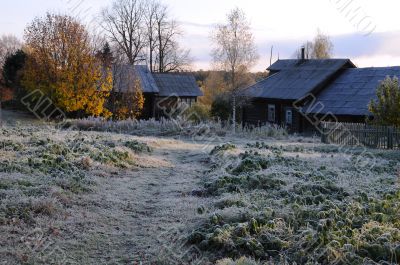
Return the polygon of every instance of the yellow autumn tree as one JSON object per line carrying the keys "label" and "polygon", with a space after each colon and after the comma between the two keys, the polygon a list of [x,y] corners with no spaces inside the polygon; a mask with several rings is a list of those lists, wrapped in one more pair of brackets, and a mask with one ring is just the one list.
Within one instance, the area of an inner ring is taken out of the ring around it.
{"label": "yellow autumn tree", "polygon": [[144,106],[145,101],[142,90],[140,81],[136,78],[133,83],[133,86],[129,88],[123,95],[116,100],[115,105],[115,109],[114,118],[119,120],[132,119],[136,119],[140,117],[142,113]]}
{"label": "yellow autumn tree", "polygon": [[24,71],[24,77],[22,83],[27,90],[32,91],[38,89],[48,96],[57,107],[68,113],[83,112],[88,115],[97,116],[110,116],[110,112],[104,108],[104,104],[108,97],[112,86],[112,76],[111,69],[105,69],[96,56],[89,33],[84,26],[75,19],[69,16],[53,14],[48,13],[45,17],[36,18],[25,30],[24,38],[26,43],[28,56]]}

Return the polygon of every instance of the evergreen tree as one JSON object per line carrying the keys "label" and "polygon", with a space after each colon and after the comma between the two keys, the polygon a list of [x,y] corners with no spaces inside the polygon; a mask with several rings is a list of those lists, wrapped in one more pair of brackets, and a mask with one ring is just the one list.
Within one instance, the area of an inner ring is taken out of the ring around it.
{"label": "evergreen tree", "polygon": [[102,63],[103,67],[108,68],[108,69],[112,67],[112,65],[114,62],[114,58],[113,53],[110,46],[108,42],[106,42],[101,50],[97,52],[96,56]]}
{"label": "evergreen tree", "polygon": [[26,59],[26,55],[24,51],[20,50],[19,50],[7,57],[5,61],[2,73],[3,77],[4,83],[7,87],[14,88],[20,86],[21,71],[23,68],[25,64]]}

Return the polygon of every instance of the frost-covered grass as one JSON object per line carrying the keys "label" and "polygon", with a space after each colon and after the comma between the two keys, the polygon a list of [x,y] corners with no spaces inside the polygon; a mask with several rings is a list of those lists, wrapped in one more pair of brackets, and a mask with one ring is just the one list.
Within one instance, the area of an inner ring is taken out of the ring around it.
{"label": "frost-covered grass", "polygon": [[[216,125],[211,134],[220,134],[222,142],[213,148],[203,142],[192,142],[190,137],[177,140],[176,135],[191,136],[197,125],[191,124],[179,129],[173,127],[171,121],[123,122],[124,126],[112,122],[104,128],[103,121],[96,122],[79,130],[57,130],[51,127],[19,126],[1,127],[0,133],[0,255],[7,264],[62,264],[63,253],[73,262],[79,260],[86,264],[139,263],[144,256],[160,252],[159,233],[171,229],[183,235],[190,233],[189,246],[198,246],[204,261],[221,265],[274,264],[372,264],[398,264],[400,245],[400,153],[393,151],[369,151],[374,155],[375,161],[361,148],[343,148],[339,146],[319,144],[318,139],[285,136],[279,128],[265,128],[247,136],[246,131],[240,129],[235,137],[221,125]],[[162,137],[136,137],[131,134],[173,136],[166,139]],[[140,249],[139,257],[132,257],[132,249]],[[158,264],[171,264],[167,256]],[[181,247],[187,239],[185,235],[182,242],[173,242]],[[62,247],[61,252],[46,246]],[[202,176],[201,189],[196,185]],[[33,250],[30,246],[39,247],[41,251]],[[172,242],[167,240],[168,252]]]}
{"label": "frost-covered grass", "polygon": [[[54,184],[65,190],[71,191],[75,193],[88,190],[93,183],[90,183],[90,171],[96,169],[119,168],[127,168],[137,165],[133,154],[146,152],[150,153],[152,150],[149,146],[136,140],[127,140],[122,137],[118,138],[109,137],[105,135],[81,132],[67,131],[64,132],[54,129],[35,127],[3,127],[0,131],[0,173],[14,174],[23,174],[45,180],[49,185]],[[1,181],[0,186],[6,191],[8,181]],[[28,183],[28,181],[22,183]]]}
{"label": "frost-covered grass", "polygon": [[[53,242],[59,233],[57,224],[69,216],[68,209],[74,205],[70,201],[76,201],[79,196],[93,192],[97,185],[95,177],[133,168],[137,165],[136,155],[140,153],[148,153],[153,150],[144,143],[128,137],[116,136],[86,132],[62,131],[42,126],[16,126],[0,127],[0,229],[1,233],[0,254],[3,264],[61,264],[62,259],[65,252],[59,253],[50,246],[41,246],[50,243],[45,241],[51,237]],[[55,263],[47,258],[54,258]]]}
{"label": "frost-covered grass", "polygon": [[[212,137],[218,137],[233,136],[232,131],[232,126],[223,124],[222,122],[217,122],[211,121],[196,123],[183,118],[154,120],[133,120],[115,121],[96,118],[87,118],[89,119],[73,120],[69,121],[66,125],[82,130],[105,131],[110,132],[125,133],[137,135],[143,135],[147,136],[151,135],[160,136],[175,136],[177,135],[191,137],[203,136]],[[236,130],[235,137],[242,137],[253,138],[253,139],[270,137],[279,138],[286,138],[288,135],[287,131],[283,128],[273,125],[266,125],[261,127],[249,128],[238,124]]]}
{"label": "frost-covered grass", "polygon": [[[317,144],[273,141],[269,142],[253,142],[246,144],[232,146],[228,144],[217,146],[210,155],[210,169],[207,173],[203,194],[213,199],[214,204],[208,207],[203,207],[197,212],[208,216],[208,221],[204,223],[189,237],[189,241],[198,247],[214,259],[222,259],[217,264],[359,264],[378,262],[388,264],[398,264],[400,259],[400,161],[398,152],[365,150],[358,148],[347,149],[342,147]],[[371,154],[375,157],[374,164],[370,165],[361,162],[371,160]]]}

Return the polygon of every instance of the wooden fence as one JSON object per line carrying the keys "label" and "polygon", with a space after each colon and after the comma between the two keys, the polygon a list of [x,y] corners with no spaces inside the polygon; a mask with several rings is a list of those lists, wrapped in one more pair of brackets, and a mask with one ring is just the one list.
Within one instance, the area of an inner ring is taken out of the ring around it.
{"label": "wooden fence", "polygon": [[330,143],[342,145],[357,146],[363,146],[381,149],[400,149],[400,129],[392,126],[378,126],[359,123],[345,123],[323,122],[321,123],[322,135],[322,143]]}

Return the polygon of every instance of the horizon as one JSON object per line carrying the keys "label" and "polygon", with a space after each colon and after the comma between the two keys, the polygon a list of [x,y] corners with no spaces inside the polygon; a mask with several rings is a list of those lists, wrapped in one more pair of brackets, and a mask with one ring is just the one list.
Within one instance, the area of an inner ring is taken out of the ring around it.
{"label": "horizon", "polygon": [[[333,58],[344,58],[349,59],[359,67],[379,67],[400,65],[400,50],[396,47],[400,46],[400,25],[395,25],[391,22],[400,4],[392,0],[387,0],[378,2],[373,0],[360,1],[352,0],[309,0],[305,2],[295,2],[287,0],[278,2],[268,1],[253,1],[250,5],[248,1],[238,0],[229,1],[223,0],[216,3],[209,0],[198,2],[179,0],[164,0],[172,17],[179,21],[184,32],[181,42],[183,48],[189,48],[194,59],[193,70],[212,70],[212,66],[210,33],[216,24],[223,23],[227,13],[233,8],[238,7],[244,10],[251,24],[260,56],[258,63],[251,71],[263,71],[269,66],[271,46],[275,47],[273,50],[272,63],[278,59],[290,59],[298,48],[306,41],[312,40],[318,30],[330,37],[334,45]],[[36,17],[44,15],[47,11],[65,13],[80,18],[92,29],[96,29],[96,22],[97,16],[101,9],[111,4],[113,0],[45,0],[29,1],[17,0],[1,4],[3,8],[0,12],[0,35],[11,34],[22,39],[25,26]]]}

